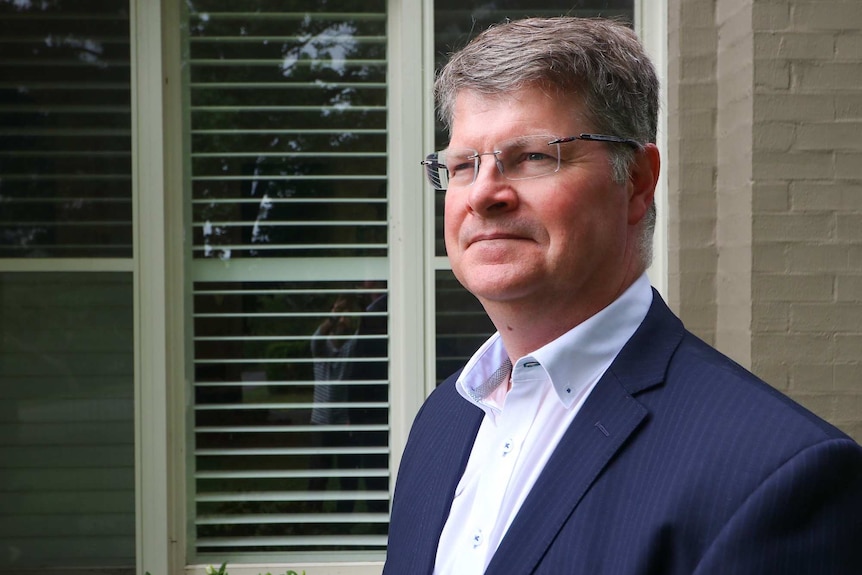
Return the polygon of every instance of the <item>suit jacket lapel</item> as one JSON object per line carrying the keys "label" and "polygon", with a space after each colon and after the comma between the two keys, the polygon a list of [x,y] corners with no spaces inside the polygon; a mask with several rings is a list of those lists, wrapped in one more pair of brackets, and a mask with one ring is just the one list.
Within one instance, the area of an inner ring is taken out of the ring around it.
{"label": "suit jacket lapel", "polygon": [[590,487],[595,483],[610,460],[623,447],[649,413],[632,395],[660,383],[671,355],[681,339],[683,332],[682,324],[668,309],[658,294],[654,293],[653,304],[645,320],[606,372],[569,427],[503,539],[486,572],[490,575],[497,573],[531,573]]}

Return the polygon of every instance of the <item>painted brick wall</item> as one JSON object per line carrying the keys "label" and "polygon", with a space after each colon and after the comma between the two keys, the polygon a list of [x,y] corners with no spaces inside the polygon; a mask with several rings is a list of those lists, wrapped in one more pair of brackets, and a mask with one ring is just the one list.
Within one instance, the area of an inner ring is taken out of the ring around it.
{"label": "painted brick wall", "polygon": [[763,0],[669,0],[669,102],[670,300],[690,328],[782,390],[862,441],[862,3],[858,0],[811,1]]}
{"label": "painted brick wall", "polygon": [[687,327],[706,341],[714,344],[716,321],[716,283],[717,255],[715,239],[716,209],[715,181],[716,175],[716,47],[717,37],[714,16],[715,0],[668,0],[668,77],[666,81],[668,129],[668,158],[664,161],[668,184],[668,302],[685,322]]}

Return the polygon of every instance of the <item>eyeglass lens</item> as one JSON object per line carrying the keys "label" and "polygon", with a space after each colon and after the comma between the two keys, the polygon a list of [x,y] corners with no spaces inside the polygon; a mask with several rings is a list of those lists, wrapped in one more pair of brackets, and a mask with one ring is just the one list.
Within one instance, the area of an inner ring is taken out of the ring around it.
{"label": "eyeglass lens", "polygon": [[449,148],[438,153],[438,161],[448,173],[448,186],[468,186],[475,181],[479,167],[486,156],[495,163],[500,173],[507,179],[516,180],[535,178],[554,173],[559,170],[560,160],[559,144],[550,144],[555,140],[554,136],[538,135],[515,138],[501,142],[493,148],[492,152],[481,153],[474,149],[464,148]]}

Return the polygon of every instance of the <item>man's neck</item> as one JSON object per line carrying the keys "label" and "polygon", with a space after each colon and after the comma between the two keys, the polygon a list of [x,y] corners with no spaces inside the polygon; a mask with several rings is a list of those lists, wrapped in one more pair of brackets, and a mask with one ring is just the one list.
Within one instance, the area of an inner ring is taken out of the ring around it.
{"label": "man's neck", "polygon": [[560,298],[531,298],[526,301],[485,301],[480,298],[486,312],[498,331],[511,361],[514,362],[553,341],[601,311],[622,295],[640,275],[638,275],[621,285],[619,289],[607,294],[603,297],[581,297],[576,301]]}

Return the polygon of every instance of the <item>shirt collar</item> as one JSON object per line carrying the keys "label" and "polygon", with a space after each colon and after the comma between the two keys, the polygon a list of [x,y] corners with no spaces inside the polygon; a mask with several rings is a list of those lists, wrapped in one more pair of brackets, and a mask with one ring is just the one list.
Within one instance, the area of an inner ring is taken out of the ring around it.
{"label": "shirt collar", "polygon": [[[513,385],[518,385],[519,381],[533,379],[531,371],[541,369],[545,371],[556,393],[564,407],[569,408],[589,385],[602,375],[645,318],[652,301],[652,291],[647,277],[644,273],[618,298],[607,307],[551,342],[516,361],[512,373]],[[488,413],[487,406],[482,402],[495,389],[490,380],[501,366],[508,363],[508,357],[499,334],[495,332],[476,352],[467,363],[456,383],[456,388],[463,397]]]}

